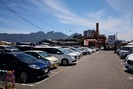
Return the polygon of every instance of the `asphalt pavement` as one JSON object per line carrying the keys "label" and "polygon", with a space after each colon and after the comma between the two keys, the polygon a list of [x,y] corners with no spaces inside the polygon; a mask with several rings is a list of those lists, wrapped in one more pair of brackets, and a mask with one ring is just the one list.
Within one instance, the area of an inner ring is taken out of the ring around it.
{"label": "asphalt pavement", "polygon": [[124,61],[117,56],[113,51],[99,51],[90,55],[87,55],[78,60],[78,62],[76,65],[64,66],[60,66],[56,69],[51,70],[51,72],[48,77],[42,79],[32,83],[17,83],[15,84],[17,89],[133,89],[133,73],[126,72],[124,66]]}

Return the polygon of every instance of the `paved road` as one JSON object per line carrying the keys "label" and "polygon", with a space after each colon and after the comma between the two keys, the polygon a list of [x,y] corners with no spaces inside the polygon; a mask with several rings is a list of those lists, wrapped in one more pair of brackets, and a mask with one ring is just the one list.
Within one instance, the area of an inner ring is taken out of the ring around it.
{"label": "paved road", "polygon": [[17,89],[133,89],[133,75],[132,73],[128,73],[124,71],[124,61],[120,59],[119,58],[116,54],[113,53],[113,51],[100,51],[98,52],[91,54],[93,55],[88,55],[83,57],[78,61],[77,65],[65,66],[59,66],[59,68],[52,70],[51,73],[48,78],[46,78],[41,81],[36,83],[26,84],[15,84],[17,85]]}

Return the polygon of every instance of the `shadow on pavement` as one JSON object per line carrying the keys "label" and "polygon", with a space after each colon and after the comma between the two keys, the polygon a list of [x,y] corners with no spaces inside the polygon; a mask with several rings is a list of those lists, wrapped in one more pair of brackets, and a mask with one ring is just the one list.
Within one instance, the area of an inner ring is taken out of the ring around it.
{"label": "shadow on pavement", "polygon": [[125,70],[126,73],[133,74],[133,71]]}
{"label": "shadow on pavement", "polygon": [[31,79],[29,80],[25,83],[20,81],[16,81],[16,83],[25,84],[29,84],[39,82],[43,80],[48,78],[50,76],[47,75],[41,78],[35,79]]}

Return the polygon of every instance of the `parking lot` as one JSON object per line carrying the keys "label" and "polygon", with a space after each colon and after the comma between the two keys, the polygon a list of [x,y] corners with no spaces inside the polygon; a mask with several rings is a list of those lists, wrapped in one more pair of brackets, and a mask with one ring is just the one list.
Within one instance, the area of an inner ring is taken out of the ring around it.
{"label": "parking lot", "polygon": [[[79,59],[76,65],[62,66],[57,67],[59,68],[53,69],[52,69],[49,75],[49,76],[46,77],[38,80],[35,80],[29,83],[15,83],[17,89],[57,89],[132,89],[133,87],[133,73],[131,72],[126,72],[124,66],[124,60],[120,59],[114,52],[115,51],[99,51],[92,54],[81,57],[81,59]],[[3,86],[4,82],[0,82],[1,85],[0,86]]]}

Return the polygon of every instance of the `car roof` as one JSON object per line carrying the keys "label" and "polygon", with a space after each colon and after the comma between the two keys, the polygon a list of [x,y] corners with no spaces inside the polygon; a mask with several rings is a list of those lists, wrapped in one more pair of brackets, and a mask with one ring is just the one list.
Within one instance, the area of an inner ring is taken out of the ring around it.
{"label": "car roof", "polygon": [[25,54],[22,52],[8,52],[4,53],[0,53],[3,54],[13,54],[11,55],[20,54]]}
{"label": "car roof", "polygon": [[123,46],[126,47],[133,47],[133,45],[125,45],[127,46]]}
{"label": "car roof", "polygon": [[12,45],[0,45],[0,47],[12,47]]}
{"label": "car roof", "polygon": [[45,51],[37,50],[29,50],[25,51],[22,52],[43,52]]}
{"label": "car roof", "polygon": [[37,46],[39,47],[33,47],[36,48],[61,48],[63,47],[55,46],[51,46],[47,47],[41,46]]}

